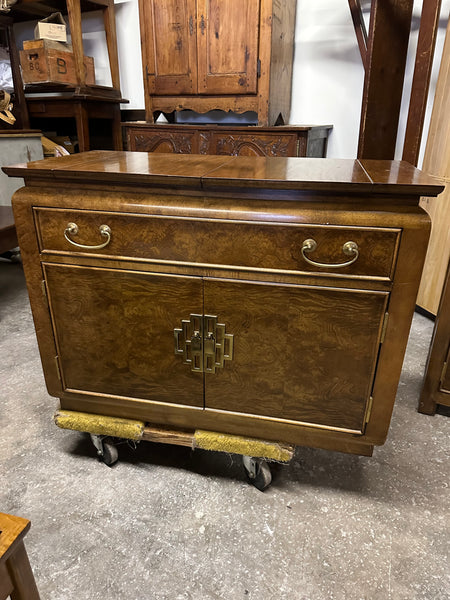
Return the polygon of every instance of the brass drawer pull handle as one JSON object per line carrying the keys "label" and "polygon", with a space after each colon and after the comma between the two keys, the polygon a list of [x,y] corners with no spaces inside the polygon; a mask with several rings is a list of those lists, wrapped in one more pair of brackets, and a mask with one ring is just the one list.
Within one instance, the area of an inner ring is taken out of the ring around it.
{"label": "brass drawer pull handle", "polygon": [[107,246],[111,239],[111,230],[109,226],[104,224],[99,227],[99,231],[101,236],[106,237],[106,241],[104,243],[97,245],[86,245],[78,243],[74,241],[67,236],[72,235],[77,235],[79,230],[79,229],[76,223],[70,222],[64,231],[64,236],[67,241],[73,245],[80,248],[91,250],[101,249]]}
{"label": "brass drawer pull handle", "polygon": [[342,252],[347,256],[353,256],[350,260],[340,263],[322,263],[313,261],[305,255],[315,251],[317,247],[317,242],[312,239],[308,239],[303,242],[301,252],[304,260],[315,267],[328,268],[340,268],[348,266],[355,262],[359,255],[359,251],[358,246],[355,242],[351,241],[346,242],[342,247]]}

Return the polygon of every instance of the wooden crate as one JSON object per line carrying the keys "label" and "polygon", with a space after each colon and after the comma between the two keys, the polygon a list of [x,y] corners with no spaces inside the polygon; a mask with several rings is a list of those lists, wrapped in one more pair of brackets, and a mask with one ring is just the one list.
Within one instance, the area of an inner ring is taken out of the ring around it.
{"label": "wooden crate", "polygon": [[72,52],[73,48],[71,43],[52,40],[42,39],[36,39],[32,40],[23,40],[23,50],[30,50],[38,48],[52,49],[59,50],[63,52]]}
{"label": "wooden crate", "polygon": [[[52,83],[77,84],[74,59],[73,53],[62,48],[56,48],[49,44],[44,40],[36,40],[34,44],[35,48],[30,48],[20,51],[20,61],[22,69],[23,83]],[[86,77],[86,84],[91,85],[95,84],[94,58],[85,56],[84,62]]]}

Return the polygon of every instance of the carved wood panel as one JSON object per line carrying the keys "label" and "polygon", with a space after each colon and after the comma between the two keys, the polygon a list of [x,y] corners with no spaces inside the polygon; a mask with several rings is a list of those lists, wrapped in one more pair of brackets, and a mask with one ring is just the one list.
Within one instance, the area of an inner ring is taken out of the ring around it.
{"label": "carved wood panel", "polygon": [[288,135],[226,135],[212,134],[212,148],[214,154],[223,155],[258,156],[293,156],[296,152],[296,135]]}
{"label": "carved wood panel", "polygon": [[193,142],[195,135],[172,133],[167,132],[161,135],[155,135],[150,137],[144,134],[136,135],[133,140],[131,150],[162,153],[171,153],[190,154],[195,151]]}

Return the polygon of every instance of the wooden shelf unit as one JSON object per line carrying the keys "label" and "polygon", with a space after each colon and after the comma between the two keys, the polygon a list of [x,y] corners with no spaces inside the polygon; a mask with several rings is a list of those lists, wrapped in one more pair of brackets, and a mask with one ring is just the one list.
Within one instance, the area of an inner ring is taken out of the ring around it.
{"label": "wooden shelf unit", "polygon": [[[39,123],[36,119],[69,117],[75,119],[80,152],[91,150],[89,120],[93,118],[111,119],[112,143],[113,150],[122,150],[122,136],[120,122],[120,104],[128,101],[121,97],[116,31],[114,12],[114,0],[19,0],[12,8],[11,14],[15,22],[39,19],[55,11],[67,14],[72,42],[76,77],[77,82],[75,86],[62,84],[31,84],[26,87],[29,116]],[[85,79],[85,70],[83,62],[83,48],[81,18],[82,12],[101,11],[103,16],[111,75],[112,86],[88,85]]]}
{"label": "wooden shelf unit", "polygon": [[182,3],[175,0],[139,0],[143,71],[146,106],[146,120],[152,123],[157,115],[188,109],[203,113],[216,109],[238,113],[252,111],[258,114],[258,125],[269,126],[288,123],[290,110],[296,0],[252,0],[188,0]]}

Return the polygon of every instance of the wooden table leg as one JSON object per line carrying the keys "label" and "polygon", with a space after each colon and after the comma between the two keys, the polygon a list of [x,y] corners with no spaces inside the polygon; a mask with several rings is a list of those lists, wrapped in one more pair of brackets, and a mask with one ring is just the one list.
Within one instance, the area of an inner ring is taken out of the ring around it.
{"label": "wooden table leg", "polygon": [[88,118],[88,112],[86,108],[80,103],[75,105],[75,114],[77,133],[79,148],[79,152],[89,151],[90,149],[89,125]]}
{"label": "wooden table leg", "polygon": [[113,142],[113,146],[114,150],[119,151],[123,150],[122,129],[121,124],[120,107],[119,103],[113,106],[112,130]]}
{"label": "wooden table leg", "polygon": [[40,600],[39,594],[24,544],[21,540],[17,546],[13,554],[6,562],[7,569],[14,586],[14,590],[11,594],[11,600]]}

